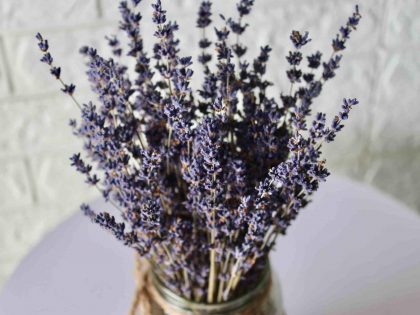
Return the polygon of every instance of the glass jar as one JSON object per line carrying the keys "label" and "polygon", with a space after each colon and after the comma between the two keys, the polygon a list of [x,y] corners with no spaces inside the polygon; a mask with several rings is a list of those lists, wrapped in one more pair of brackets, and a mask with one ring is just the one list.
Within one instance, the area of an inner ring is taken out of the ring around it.
{"label": "glass jar", "polygon": [[[213,304],[196,303],[179,296],[165,287],[161,281],[156,276],[152,276],[151,286],[153,284],[154,294],[156,298],[151,305],[151,314],[154,315],[286,315],[283,308],[281,292],[279,281],[277,276],[269,267],[262,277],[258,284],[250,291],[228,302]],[[156,302],[156,300],[160,301],[161,303]],[[160,306],[164,303],[164,307]]]}

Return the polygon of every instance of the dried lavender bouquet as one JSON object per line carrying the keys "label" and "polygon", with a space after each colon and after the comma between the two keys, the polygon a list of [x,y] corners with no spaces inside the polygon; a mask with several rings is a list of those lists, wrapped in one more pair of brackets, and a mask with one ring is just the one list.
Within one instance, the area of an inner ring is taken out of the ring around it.
{"label": "dried lavender bouquet", "polygon": [[[75,134],[84,139],[84,151],[89,163],[78,153],[71,157],[72,165],[86,177],[86,182],[99,190],[107,201],[120,211],[120,220],[106,212],[96,212],[85,204],[80,207],[94,222],[113,233],[115,237],[147,259],[166,286],[178,294],[197,302],[212,303],[227,301],[242,293],[252,286],[268,263],[268,256],[279,234],[284,234],[301,209],[307,205],[312,194],[329,174],[321,157],[322,145],[334,140],[353,106],[358,104],[357,99],[344,99],[339,112],[328,125],[324,112],[311,116],[311,103],[320,94],[324,84],[334,77],[350,34],[357,26],[361,17],[357,8],[332,41],[332,55],[324,60],[320,51],[303,58],[301,50],[310,40],[307,32],[292,31],[290,38],[293,48],[286,58],[290,66],[286,72],[290,83],[290,90],[280,95],[279,101],[268,95],[267,88],[272,84],[265,76],[271,50],[269,46],[262,47],[256,59],[246,60],[247,47],[240,40],[248,25],[244,21],[253,7],[254,0],[238,0],[235,18],[220,17],[222,27],[212,29],[212,1],[202,1],[198,11],[197,27],[203,35],[199,43],[201,50],[198,60],[203,66],[204,79],[199,90],[194,90],[189,86],[194,77],[191,67],[193,58],[179,56],[178,23],[168,21],[160,0],[153,1],[153,21],[156,27],[153,53],[145,52],[140,24],[142,17],[137,6],[142,0],[120,1],[121,22],[119,27],[127,34],[129,45],[123,49],[117,37],[107,38],[115,57],[104,58],[92,47],[83,47],[80,51],[87,59],[87,74],[98,100],[80,104],[74,97],[75,85],[65,83],[61,78],[61,70],[53,64],[47,40],[38,33],[39,47],[43,53],[41,61],[49,65],[51,73],[63,86],[62,90],[72,98],[81,111],[81,119],[69,121]],[[122,57],[133,58],[135,62],[135,78],[130,78]]]}

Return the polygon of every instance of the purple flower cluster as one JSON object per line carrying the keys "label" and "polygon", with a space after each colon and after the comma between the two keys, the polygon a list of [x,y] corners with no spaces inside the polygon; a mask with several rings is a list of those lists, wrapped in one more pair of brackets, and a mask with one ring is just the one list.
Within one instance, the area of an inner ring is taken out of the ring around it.
{"label": "purple flower cluster", "polygon": [[[63,92],[69,95],[80,109],[81,119],[69,121],[75,134],[84,140],[84,155],[77,153],[71,157],[71,165],[84,175],[88,184],[98,189],[106,200],[120,212],[120,220],[106,212],[97,212],[84,204],[80,208],[95,223],[112,233],[115,237],[150,261],[158,275],[171,290],[194,301],[212,303],[227,301],[241,294],[256,281],[267,263],[269,253],[278,235],[285,234],[289,226],[329,174],[321,154],[322,145],[334,140],[353,107],[359,103],[356,99],[344,99],[340,110],[329,124],[324,113],[311,114],[313,99],[319,96],[326,81],[334,77],[350,34],[357,26],[361,17],[358,7],[333,40],[331,58],[323,59],[319,51],[304,57],[301,48],[311,41],[308,32],[292,31],[290,37],[292,49],[285,58],[289,65],[285,72],[291,87],[277,99],[269,95],[267,88],[273,84],[265,77],[272,49],[268,46],[261,47],[259,54],[253,58],[246,58],[247,48],[241,41],[241,37],[248,27],[244,20],[252,11],[254,0],[238,0],[234,17],[220,16],[220,25],[212,28],[214,21],[211,0],[202,0],[198,9],[197,27],[201,32],[199,61],[203,67],[204,78],[200,89],[192,90],[190,83],[193,78],[192,57],[180,55],[177,23],[169,20],[160,0],[154,1],[152,19],[155,25],[155,42],[151,54],[144,49],[141,28],[140,0],[120,1],[121,20],[119,26],[127,37],[128,45],[124,49],[115,35],[106,37],[114,58],[108,58],[100,55],[95,48],[83,47],[79,50],[86,60],[87,76],[98,99],[81,104],[74,98],[75,85],[61,80],[61,69],[53,64],[48,41],[37,33],[38,46],[43,55],[41,61],[49,66],[52,76],[60,81]],[[133,58],[134,71],[130,73],[122,58]]]}

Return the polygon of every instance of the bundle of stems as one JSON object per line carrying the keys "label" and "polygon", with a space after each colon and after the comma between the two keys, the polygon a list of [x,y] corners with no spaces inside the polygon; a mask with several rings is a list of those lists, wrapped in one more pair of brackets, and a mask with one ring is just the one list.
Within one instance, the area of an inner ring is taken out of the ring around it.
{"label": "bundle of stems", "polygon": [[[41,61],[48,65],[52,74],[62,85],[62,90],[72,98],[81,113],[81,119],[69,121],[75,134],[84,140],[84,156],[78,153],[71,156],[71,164],[84,175],[88,184],[98,189],[106,200],[119,211],[119,218],[108,213],[95,211],[85,204],[80,207],[91,219],[148,260],[156,273],[167,287],[182,296],[198,302],[217,303],[230,300],[253,287],[268,264],[268,256],[279,234],[284,234],[301,209],[307,205],[312,194],[329,174],[321,154],[322,144],[333,141],[348,117],[350,109],[359,102],[355,99],[344,99],[341,108],[329,125],[323,112],[312,115],[311,105],[327,81],[334,77],[350,34],[358,25],[360,18],[358,7],[333,40],[331,56],[324,61],[319,51],[304,57],[300,49],[311,41],[307,32],[292,31],[290,38],[292,49],[286,57],[289,66],[286,72],[291,88],[277,99],[268,93],[272,83],[265,77],[272,48],[264,46],[255,58],[249,58],[242,37],[248,26],[246,22],[255,0],[238,0],[235,18],[221,15],[213,32],[212,2],[207,0],[199,4],[197,26],[202,36],[199,42],[200,54],[198,58],[204,78],[199,89],[193,90],[190,83],[195,77],[192,68],[193,58],[179,56],[178,23],[168,20],[160,0],[152,3],[155,43],[152,52],[146,52],[143,43],[140,8],[144,0],[120,1],[121,20],[119,27],[128,38],[128,47],[122,47],[118,37],[106,37],[114,56],[105,58],[92,47],[83,47],[79,50],[86,58],[87,74],[98,99],[85,103],[77,102],[74,84],[65,82],[49,51],[49,43],[41,34],[37,34],[38,44],[43,54]],[[128,57],[134,60],[134,71],[130,72],[124,62]]]}

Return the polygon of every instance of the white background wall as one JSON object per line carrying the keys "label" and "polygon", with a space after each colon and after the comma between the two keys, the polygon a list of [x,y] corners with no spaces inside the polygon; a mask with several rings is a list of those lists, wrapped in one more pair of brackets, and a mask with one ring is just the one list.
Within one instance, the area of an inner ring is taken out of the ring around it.
{"label": "white background wall", "polygon": [[[77,210],[80,202],[94,198],[97,194],[85,186],[82,178],[70,168],[68,158],[72,153],[80,150],[80,142],[72,136],[67,124],[69,118],[77,117],[77,111],[68,99],[60,93],[58,84],[49,76],[45,65],[39,63],[34,34],[39,31],[49,38],[55,58],[63,68],[63,77],[78,84],[78,98],[86,101],[90,97],[81,59],[77,52],[82,44],[94,45],[104,52],[108,52],[103,40],[104,35],[115,33],[118,19],[117,0],[0,0],[0,275],[0,287],[30,248],[48,231]],[[325,149],[331,170],[372,184],[400,199],[414,209],[420,210],[419,180],[420,176],[420,105],[418,92],[420,85],[420,0],[362,0],[360,4],[363,17],[359,30],[352,36],[336,79],[329,83],[316,103],[315,109],[335,113],[343,97],[359,97],[361,107],[355,109],[349,122],[337,141]],[[284,74],[286,63],[284,57],[290,47],[288,37],[291,29],[308,30],[313,40],[308,51],[319,49],[329,56],[331,39],[352,11],[354,0],[327,1],[293,0],[257,0],[247,35],[251,56],[265,43],[273,44],[274,50],[269,73],[278,86],[284,90],[288,84]],[[198,0],[164,0],[164,4],[170,9],[170,17],[177,18],[181,26],[181,39],[184,54],[196,54],[197,31],[193,28]],[[150,46],[152,31],[149,12],[150,0],[143,0],[146,42]],[[232,12],[234,1],[215,0],[215,7],[228,16]],[[279,88],[272,92],[278,94]]]}

